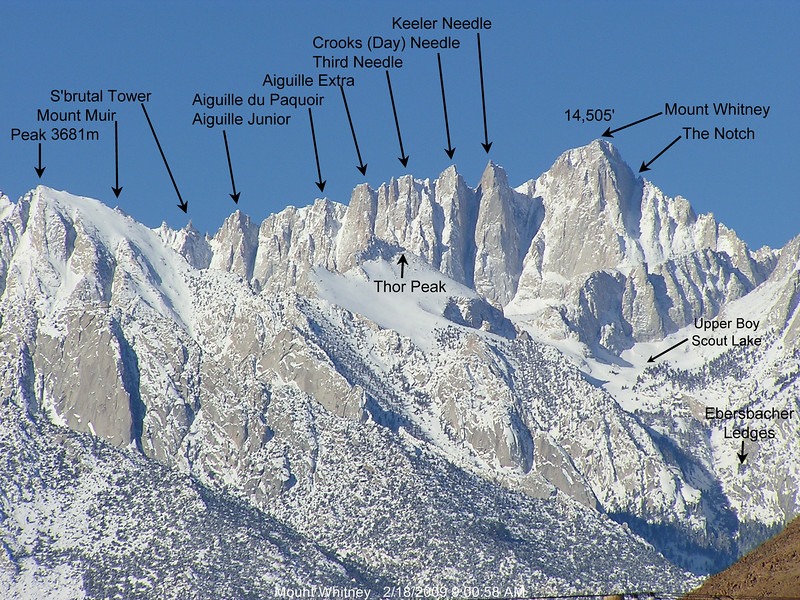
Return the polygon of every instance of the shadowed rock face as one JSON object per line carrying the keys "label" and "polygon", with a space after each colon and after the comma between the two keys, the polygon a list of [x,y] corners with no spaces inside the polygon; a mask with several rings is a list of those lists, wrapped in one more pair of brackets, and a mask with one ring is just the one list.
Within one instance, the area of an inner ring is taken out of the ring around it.
{"label": "shadowed rock face", "polygon": [[800,589],[800,562],[796,559],[800,553],[800,520],[796,519],[779,534],[743,557],[724,571],[711,577],[701,586],[686,596],[687,600],[705,598],[712,596],[776,598],[792,598]]}
{"label": "shadowed rock face", "polygon": [[525,254],[540,223],[542,210],[538,202],[511,189],[504,171],[491,162],[484,172],[477,190],[480,200],[475,236],[476,251],[474,273],[474,287],[478,292],[501,306],[507,305],[516,292]]}

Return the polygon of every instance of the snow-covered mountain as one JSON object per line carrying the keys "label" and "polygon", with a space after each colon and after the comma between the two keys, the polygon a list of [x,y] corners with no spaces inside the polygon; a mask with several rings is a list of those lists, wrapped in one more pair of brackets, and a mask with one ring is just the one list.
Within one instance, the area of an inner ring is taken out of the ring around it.
{"label": "snow-covered mountain", "polygon": [[[130,576],[147,598],[151,579],[123,567],[130,523],[102,536],[72,532],[86,522],[75,503],[98,502],[93,490],[71,480],[80,475],[149,498],[157,484],[176,490],[170,502],[145,507],[107,501],[92,517],[146,523],[136,543],[146,548],[172,529],[157,514],[167,510],[184,519],[206,509],[226,514],[212,534],[205,518],[192,521],[192,546],[179,541],[161,548],[163,553],[210,553],[232,570],[226,585],[255,590],[274,585],[354,585],[380,591],[385,584],[496,585],[538,593],[687,589],[703,574],[721,569],[800,511],[800,373],[799,236],[780,250],[750,250],[733,231],[634,175],[611,145],[597,142],[565,153],[539,178],[512,189],[502,168],[490,163],[474,189],[451,167],[433,181],[402,177],[376,189],[359,185],[347,206],[323,199],[303,208],[290,207],[258,224],[237,211],[212,238],[192,230],[150,229],[96,201],[40,187],[15,203],[0,197],[0,482],[0,528],[5,554],[0,565],[0,589],[29,590],[60,585],[41,573],[55,569],[73,584],[89,556],[110,556],[93,589]],[[695,319],[757,319],[764,344],[747,348],[680,346],[666,362],[648,363],[648,357],[695,333]],[[748,461],[740,466],[739,445],[705,417],[705,407],[795,410],[795,417],[767,423],[776,437],[748,443]],[[272,571],[251,575],[216,537],[238,537],[264,546],[291,576]],[[201,567],[163,561],[150,570],[178,578]],[[14,483],[20,453],[48,470],[28,470]],[[63,445],[73,448],[70,458],[51,464]],[[212,496],[214,509],[198,508],[197,500]],[[69,551],[78,535],[88,551]],[[382,291],[404,283],[402,292]]]}

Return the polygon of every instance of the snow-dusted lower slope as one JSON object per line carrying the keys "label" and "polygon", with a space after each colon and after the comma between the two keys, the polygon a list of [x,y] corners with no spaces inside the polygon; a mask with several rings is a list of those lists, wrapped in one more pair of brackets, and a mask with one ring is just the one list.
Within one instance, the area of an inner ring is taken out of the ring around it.
{"label": "snow-dusted lower slope", "polygon": [[3,597],[36,600],[43,598],[254,598],[273,597],[277,585],[300,588],[313,585],[375,588],[382,579],[339,561],[279,521],[226,494],[208,488],[135,453],[119,450],[84,434],[78,434],[27,415],[25,410],[7,399],[0,408],[0,589]]}

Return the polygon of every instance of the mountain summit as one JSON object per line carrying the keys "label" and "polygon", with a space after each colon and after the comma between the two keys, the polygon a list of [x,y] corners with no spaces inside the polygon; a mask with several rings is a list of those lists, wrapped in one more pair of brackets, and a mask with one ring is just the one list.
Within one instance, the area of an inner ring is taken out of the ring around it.
{"label": "mountain summit", "polygon": [[[270,216],[259,225],[237,210],[212,237],[162,226],[154,231],[97,201],[39,187],[15,203],[0,197],[0,536],[0,590],[72,588],[112,596],[111,582],[122,576],[139,581],[145,598],[164,580],[181,582],[199,566],[153,556],[214,555],[231,590],[253,577],[234,548],[215,539],[240,539],[286,565],[286,577],[271,571],[257,585],[351,584],[379,591],[383,585],[499,585],[546,595],[617,589],[686,591],[707,573],[721,569],[800,512],[800,443],[793,418],[757,423],[711,422],[707,410],[799,411],[798,293],[799,237],[782,249],[753,252],[730,230],[633,174],[610,144],[597,142],[565,153],[541,176],[513,189],[503,168],[490,162],[473,189],[452,166],[434,180],[402,177],[377,187],[358,186],[348,205],[322,200]],[[755,322],[761,344],[745,348],[680,346],[667,364],[650,365],[647,357],[694,333],[695,319]],[[118,486],[101,511],[117,525],[96,535],[84,531],[98,516],[82,499],[98,499],[78,479]],[[744,425],[772,430],[770,438],[748,438],[744,466],[727,432]],[[155,510],[169,510],[197,536],[187,540]],[[141,504],[136,498],[157,498],[154,481],[166,486],[175,502]],[[214,590],[215,579],[201,571],[196,586]],[[203,514],[225,515],[214,534]],[[128,545],[135,517],[142,543]],[[39,469],[19,469],[19,453]]]}
{"label": "mountain summit", "polygon": [[[304,209],[289,208],[256,226],[238,212],[228,220],[200,254],[213,256],[211,267],[234,271],[261,288],[267,286],[304,285],[315,266],[344,273],[375,257],[389,259],[398,252],[410,252],[435,270],[472,289],[495,306],[528,321],[551,336],[576,338],[598,355],[617,355],[637,342],[660,339],[691,323],[696,317],[713,318],[723,305],[747,294],[767,278],[776,261],[776,252],[753,253],[736,234],[709,215],[696,215],[685,198],[669,198],[647,180],[636,177],[611,143],[599,141],[564,153],[544,175],[513,189],[503,168],[489,162],[476,188],[470,189],[452,166],[432,181],[405,176],[374,189],[364,183],[355,189],[347,207],[323,199]],[[191,261],[196,249],[184,254]]]}

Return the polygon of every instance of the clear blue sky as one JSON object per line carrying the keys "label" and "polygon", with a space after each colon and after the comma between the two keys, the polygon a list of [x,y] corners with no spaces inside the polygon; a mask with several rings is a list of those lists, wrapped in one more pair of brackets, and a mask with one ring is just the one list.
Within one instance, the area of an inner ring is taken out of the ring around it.
{"label": "clear blue sky", "polygon": [[[648,177],[668,194],[687,197],[698,212],[711,211],[753,246],[780,246],[800,231],[797,182],[800,130],[800,1],[587,2],[15,2],[0,4],[1,51],[0,189],[14,199],[36,185],[37,142],[10,141],[11,128],[37,129],[36,110],[56,107],[49,102],[50,89],[116,89],[153,92],[147,107],[190,213],[183,215],[139,104],[118,107],[121,197],[114,199],[113,125],[79,125],[100,132],[99,141],[43,143],[44,184],[114,204],[148,225],[184,226],[190,218],[199,230],[213,232],[234,208],[221,129],[192,126],[194,93],[269,93],[260,85],[266,73],[314,75],[312,38],[395,36],[390,18],[486,17],[493,27],[482,35],[491,158],[505,167],[513,185],[541,175],[562,151],[597,139],[608,124],[567,123],[565,109],[614,108],[613,128],[662,110],[665,102],[700,104],[729,101],[771,106],[769,118],[719,119],[663,116],[616,134],[616,145],[632,167],[651,159],[688,125],[754,127],[756,141],[681,141],[654,163]],[[323,106],[313,109],[326,196],[347,203],[352,187],[365,180],[374,186],[404,173],[434,178],[451,163],[444,151],[446,140],[435,50],[406,50],[392,80],[409,167],[402,168],[383,68],[356,74],[356,86],[346,90],[368,176],[362,178],[338,88],[300,90],[325,95]],[[258,221],[290,204],[302,207],[319,195],[307,111],[299,108],[285,127],[226,126],[241,209]],[[462,48],[441,50],[455,163],[470,186],[477,183],[485,164],[475,32],[454,32]],[[446,32],[419,32],[425,37],[442,37]]]}

